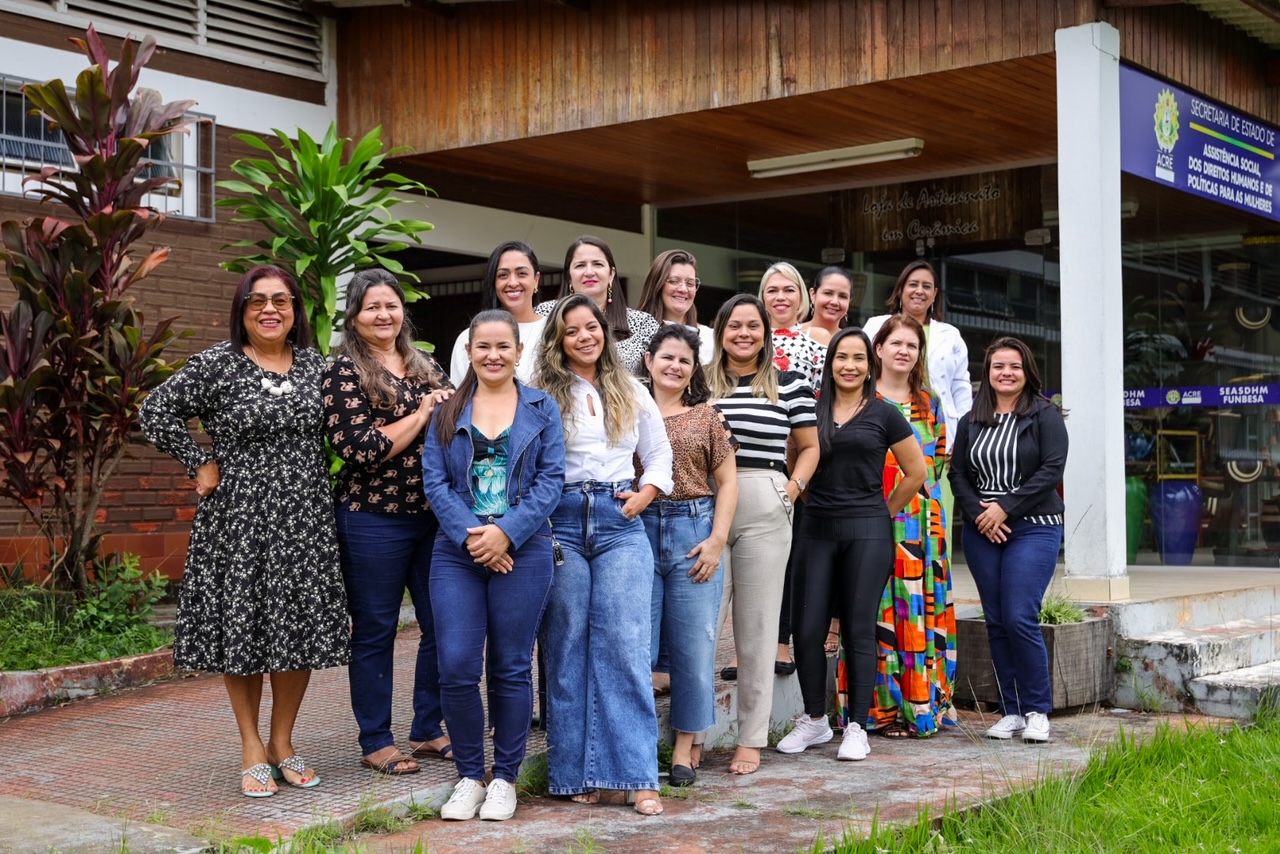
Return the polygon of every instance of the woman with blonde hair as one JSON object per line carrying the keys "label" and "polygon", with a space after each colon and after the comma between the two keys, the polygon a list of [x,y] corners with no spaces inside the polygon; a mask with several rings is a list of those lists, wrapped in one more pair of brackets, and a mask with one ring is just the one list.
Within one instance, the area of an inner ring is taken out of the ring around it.
{"label": "woman with blonde hair", "polygon": [[810,314],[811,306],[809,292],[800,273],[795,266],[786,262],[777,262],[770,266],[762,276],[758,296],[767,311],[772,329],[771,340],[774,361],[779,370],[798,372],[813,389],[819,386],[826,349],[801,328],[801,320]]}
{"label": "woman with blonde hair", "polygon": [[[558,404],[566,425],[565,485],[549,521],[564,562],[556,571],[541,634],[548,674],[549,791],[581,803],[599,803],[599,788],[625,790],[643,816],[662,813],[656,756],[657,722],[650,676],[651,595],[654,575],[652,553],[640,515],[658,495],[673,490],[672,451],[658,406],[639,382],[621,364],[605,314],[590,295],[576,294],[556,302],[543,335],[533,382]],[[635,458],[644,472],[636,479]]]}

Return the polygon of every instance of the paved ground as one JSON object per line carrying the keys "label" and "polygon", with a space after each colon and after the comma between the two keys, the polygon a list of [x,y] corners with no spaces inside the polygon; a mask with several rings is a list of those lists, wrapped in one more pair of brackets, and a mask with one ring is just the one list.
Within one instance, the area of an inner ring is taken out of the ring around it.
{"label": "paved ground", "polygon": [[[343,668],[316,674],[300,716],[295,744],[323,776],[322,786],[309,791],[285,789],[273,799],[249,800],[238,795],[239,745],[219,678],[206,676],[178,679],[0,722],[0,852],[120,852],[122,840],[129,852],[198,850],[204,845],[246,836],[288,837],[300,828],[334,819],[344,821],[377,804],[414,802],[439,805],[455,776],[450,763],[426,762],[423,774],[388,779],[361,769]],[[863,831],[877,814],[880,821],[913,820],[920,809],[974,804],[1045,775],[1074,769],[1123,728],[1149,732],[1156,718],[1103,712],[1054,718],[1055,742],[1042,748],[978,738],[990,717],[966,713],[960,727],[926,741],[874,739],[872,756],[863,763],[837,763],[835,741],[796,757],[767,752],[760,772],[745,778],[727,775],[728,752],[709,755],[688,800],[667,799],[663,818],[643,818],[625,806],[586,807],[551,798],[533,799],[507,823],[420,821],[399,832],[361,839],[359,845],[371,853],[428,850],[433,854],[519,851],[698,852],[791,852],[810,849],[819,833],[832,840],[848,829]],[[416,632],[410,629],[398,641],[396,734],[407,739],[407,704]],[[544,750],[544,735],[534,732],[530,752]]]}

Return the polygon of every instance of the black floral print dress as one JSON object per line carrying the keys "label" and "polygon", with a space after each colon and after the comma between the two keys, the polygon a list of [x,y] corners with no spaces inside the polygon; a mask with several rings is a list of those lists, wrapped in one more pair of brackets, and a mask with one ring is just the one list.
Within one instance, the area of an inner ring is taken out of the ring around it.
{"label": "black floral print dress", "polygon": [[[349,624],[341,575],[325,446],[320,386],[324,360],[314,349],[296,350],[289,374],[265,373],[276,385],[288,378],[294,392],[275,397],[262,387],[263,371],[225,341],[191,357],[184,367],[151,393],[141,409],[145,435],[161,450],[173,455],[194,478],[197,468],[216,459],[222,482],[212,494],[198,501],[179,604],[174,655],[176,667],[238,675],[325,668],[347,664],[349,657]],[[187,421],[197,417],[212,440],[212,453],[193,440]]]}

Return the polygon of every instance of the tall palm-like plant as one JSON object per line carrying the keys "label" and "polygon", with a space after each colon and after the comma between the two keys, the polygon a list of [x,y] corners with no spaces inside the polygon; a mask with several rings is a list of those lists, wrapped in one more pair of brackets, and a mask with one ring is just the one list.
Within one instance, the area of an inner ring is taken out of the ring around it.
{"label": "tall palm-like plant", "polygon": [[162,353],[178,336],[168,318],[147,332],[129,290],[169,257],[167,247],[136,253],[137,244],[164,221],[164,215],[144,204],[148,194],[177,183],[173,177],[147,177],[147,150],[156,140],[183,129],[191,101],[164,103],[156,90],[136,89],[139,74],[157,49],[154,38],[123,41],[119,63],[112,67],[106,46],[91,25],[84,39],[71,40],[93,63],[77,77],[73,94],[60,79],[24,87],[26,98],[62,137],[74,158],[75,168],[48,167],[25,181],[44,203],[62,206],[66,213],[0,223],[6,272],[18,295],[8,314],[0,318],[0,495],[18,501],[47,537],[53,559],[50,576],[58,584],[83,592],[102,543],[97,521],[105,488],[134,440],[140,402],[174,370]]}
{"label": "tall palm-like plant", "polygon": [[[380,126],[370,131],[346,154],[350,140],[339,137],[336,124],[331,124],[320,144],[300,129],[296,142],[281,130],[274,130],[283,154],[277,152],[267,141],[252,134],[239,134],[234,137],[264,152],[265,157],[238,159],[230,168],[244,180],[219,181],[217,186],[231,194],[215,204],[235,210],[237,222],[257,222],[271,234],[269,238],[240,241],[223,248],[256,250],[221,265],[229,271],[242,273],[259,264],[291,266],[300,286],[319,350],[328,353],[337,311],[338,279],[347,274],[376,264],[417,282],[417,276],[405,269],[392,255],[410,245],[401,238],[416,239],[434,226],[429,222],[396,218],[391,211],[399,192],[429,193],[425,184],[382,169],[385,159],[405,149],[384,150]],[[406,296],[411,301],[421,295],[406,287]]]}

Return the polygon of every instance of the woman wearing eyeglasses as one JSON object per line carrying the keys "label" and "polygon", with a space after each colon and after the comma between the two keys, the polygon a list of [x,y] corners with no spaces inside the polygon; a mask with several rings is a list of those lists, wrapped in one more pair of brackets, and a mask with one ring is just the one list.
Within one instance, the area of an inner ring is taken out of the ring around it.
{"label": "woman wearing eyeglasses", "polygon": [[698,359],[704,366],[710,364],[714,351],[714,335],[710,328],[697,322],[695,298],[701,284],[697,272],[697,262],[692,253],[682,249],[664,251],[655,258],[645,281],[640,298],[639,311],[650,314],[661,324],[681,324],[697,330],[699,341]]}
{"label": "woman wearing eyeglasses", "polygon": [[[298,754],[291,737],[312,670],[348,663],[348,619],[341,575],[323,431],[323,412],[320,388],[324,359],[310,344],[310,331],[298,286],[290,274],[272,265],[251,269],[235,289],[229,322],[230,339],[195,355],[147,398],[142,407],[142,425],[150,441],[184,465],[199,497],[180,597],[174,648],[175,667],[222,674],[242,743],[241,793],[261,799],[276,794],[278,782],[305,789],[318,785],[321,777]],[[271,673],[272,705],[267,743],[261,741],[258,725],[264,673]],[[188,421],[196,418],[213,443],[210,449],[192,438]]]}

